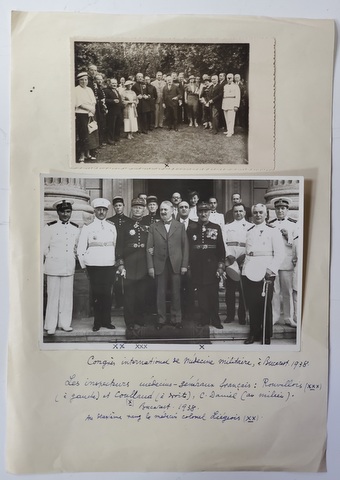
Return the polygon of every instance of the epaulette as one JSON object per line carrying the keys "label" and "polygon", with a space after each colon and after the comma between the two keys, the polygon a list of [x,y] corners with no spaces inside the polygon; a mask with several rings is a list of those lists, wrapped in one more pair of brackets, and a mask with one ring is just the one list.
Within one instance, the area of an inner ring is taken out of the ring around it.
{"label": "epaulette", "polygon": [[289,217],[288,216],[287,220],[294,223],[297,223],[297,220]]}
{"label": "epaulette", "polygon": [[270,228],[276,228],[275,225],[271,225],[267,223],[266,222],[266,226]]}
{"label": "epaulette", "polygon": [[255,226],[254,224],[253,226],[246,230],[248,231],[252,230]]}
{"label": "epaulette", "polygon": [[275,218],[269,222],[267,223],[270,224],[277,221],[279,219]]}
{"label": "epaulette", "polygon": [[77,228],[79,228],[79,225],[71,221],[69,223]]}
{"label": "epaulette", "polygon": [[57,223],[56,219],[55,221],[52,221],[46,224],[49,226],[53,225]]}
{"label": "epaulette", "polygon": [[115,226],[115,223],[114,222],[110,220],[106,220],[107,222],[108,223]]}

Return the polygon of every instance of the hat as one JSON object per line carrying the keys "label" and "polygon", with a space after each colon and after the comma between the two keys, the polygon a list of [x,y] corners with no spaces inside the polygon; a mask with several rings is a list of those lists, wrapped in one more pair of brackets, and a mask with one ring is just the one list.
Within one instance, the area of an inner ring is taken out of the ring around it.
{"label": "hat", "polygon": [[240,281],[240,269],[238,264],[237,261],[234,261],[234,263],[228,266],[227,266],[225,271],[227,275],[231,280],[236,281]]}
{"label": "hat", "polygon": [[209,203],[204,202],[200,202],[197,206],[197,211],[210,211],[211,209],[209,205],[207,204]]}
{"label": "hat", "polygon": [[139,198],[133,198],[131,202],[131,206],[141,206],[145,207],[145,203],[143,199]]}
{"label": "hat", "polygon": [[210,76],[208,74],[204,74],[202,77],[202,79],[203,81],[208,80],[210,80]]}
{"label": "hat", "polygon": [[118,195],[114,197],[113,196],[112,205],[116,205],[114,204],[120,202],[124,204],[124,199],[122,198],[123,197]]}
{"label": "hat", "polygon": [[91,202],[91,206],[94,208],[98,208],[102,207],[108,209],[110,203],[107,199],[101,198],[96,198]]}
{"label": "hat", "polygon": [[72,205],[74,202],[73,200],[69,199],[63,199],[54,203],[53,206],[57,211],[61,210],[70,209],[72,210]]}
{"label": "hat", "polygon": [[289,208],[290,204],[290,203],[289,199],[283,198],[278,198],[280,199],[276,199],[273,203],[275,208],[280,207],[284,207]]}
{"label": "hat", "polygon": [[77,78],[78,80],[85,77],[88,77],[88,73],[86,72],[80,72],[77,76]]}
{"label": "hat", "polygon": [[195,76],[194,75],[190,75],[188,79],[190,80],[191,79],[195,79]]}
{"label": "hat", "polygon": [[146,202],[148,204],[152,202],[154,202],[158,203],[158,200],[156,196],[152,195],[151,195],[147,197]]}
{"label": "hat", "polygon": [[133,85],[134,82],[130,81],[132,80],[129,80],[125,81],[125,85],[124,83],[125,86],[132,85]]}

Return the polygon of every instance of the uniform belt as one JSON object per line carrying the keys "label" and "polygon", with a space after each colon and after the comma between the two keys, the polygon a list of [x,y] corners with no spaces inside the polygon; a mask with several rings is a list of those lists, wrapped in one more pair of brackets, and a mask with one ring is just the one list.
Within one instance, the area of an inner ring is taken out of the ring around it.
{"label": "uniform belt", "polygon": [[90,242],[89,245],[89,247],[97,247],[108,246],[112,246],[115,244],[112,242]]}
{"label": "uniform belt", "polygon": [[193,248],[196,249],[203,249],[201,250],[210,249],[216,249],[216,245],[203,244],[201,245],[194,245]]}
{"label": "uniform belt", "polygon": [[224,96],[226,97],[222,97],[225,98],[236,98],[236,96]]}
{"label": "uniform belt", "polygon": [[247,245],[243,242],[239,242],[233,241],[235,242],[226,242],[226,245],[229,246],[239,246],[244,247]]}
{"label": "uniform belt", "polygon": [[248,256],[272,256],[273,254],[273,252],[271,251],[252,251],[245,254]]}
{"label": "uniform belt", "polygon": [[146,245],[143,243],[140,244],[136,243],[131,244],[133,243],[129,244],[127,244],[127,247],[132,248],[145,248]]}

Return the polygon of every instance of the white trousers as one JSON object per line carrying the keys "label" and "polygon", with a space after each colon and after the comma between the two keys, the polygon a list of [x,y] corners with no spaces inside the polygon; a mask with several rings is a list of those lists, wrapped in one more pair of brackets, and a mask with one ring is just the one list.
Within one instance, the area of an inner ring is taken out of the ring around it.
{"label": "white trousers", "polygon": [[234,109],[230,110],[224,110],[224,114],[226,123],[227,131],[228,135],[233,135],[234,133],[234,128],[236,113]]}
{"label": "white trousers", "polygon": [[50,330],[55,331],[57,324],[59,328],[69,328],[72,320],[73,300],[73,289],[74,275],[66,276],[55,276],[47,275],[47,305],[45,319],[45,324],[44,326],[45,330]]}
{"label": "white trousers", "polygon": [[274,286],[274,290],[272,302],[273,314],[273,324],[277,323],[280,319],[281,309],[281,303],[282,301],[283,318],[285,323],[292,323],[293,319],[294,310],[293,303],[293,270],[279,270],[278,274],[275,279]]}

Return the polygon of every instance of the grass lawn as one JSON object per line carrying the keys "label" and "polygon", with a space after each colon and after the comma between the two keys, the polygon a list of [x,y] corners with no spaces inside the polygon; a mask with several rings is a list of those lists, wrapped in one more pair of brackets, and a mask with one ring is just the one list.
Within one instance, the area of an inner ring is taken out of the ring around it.
{"label": "grass lawn", "polygon": [[129,163],[138,164],[144,163],[163,164],[237,164],[242,165],[248,163],[248,151],[247,147],[248,135],[240,128],[235,127],[235,135],[229,138],[221,131],[215,136],[211,130],[205,130],[201,125],[197,128],[181,125],[178,132],[166,128],[153,130],[147,134],[134,134],[133,140],[128,140],[123,133],[121,140],[117,146],[109,145],[98,149],[95,163],[118,163],[125,164]]}

